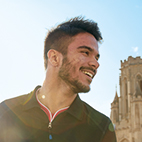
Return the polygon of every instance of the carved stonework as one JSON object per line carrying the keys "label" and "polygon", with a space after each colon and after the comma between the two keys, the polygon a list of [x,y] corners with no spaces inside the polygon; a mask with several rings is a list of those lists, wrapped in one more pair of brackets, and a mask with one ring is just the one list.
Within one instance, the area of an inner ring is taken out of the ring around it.
{"label": "carved stonework", "polygon": [[138,57],[134,58],[130,56],[129,55],[128,60],[121,61],[121,73],[119,78],[120,92],[120,97],[118,97],[117,91],[116,93],[113,101],[111,104],[111,117],[110,117],[115,126],[115,129],[117,138],[117,142],[142,142],[142,61],[141,57]]}

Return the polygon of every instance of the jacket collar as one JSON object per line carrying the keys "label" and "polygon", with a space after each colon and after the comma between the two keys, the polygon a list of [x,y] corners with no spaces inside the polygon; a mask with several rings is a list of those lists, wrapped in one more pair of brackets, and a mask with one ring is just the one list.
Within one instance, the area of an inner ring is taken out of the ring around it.
{"label": "jacket collar", "polygon": [[[82,120],[83,116],[83,103],[80,98],[78,94],[77,96],[70,106],[67,110],[66,112],[67,112],[72,115],[79,120]],[[28,97],[24,104],[24,105],[23,109],[26,110],[28,110],[32,108],[36,107],[40,108],[40,106],[38,102],[37,103],[36,95],[36,91],[42,86],[37,86],[32,92],[28,94]]]}
{"label": "jacket collar", "polygon": [[83,116],[83,103],[80,98],[78,94],[77,96],[67,111],[69,113],[75,117],[80,120],[82,120]]}

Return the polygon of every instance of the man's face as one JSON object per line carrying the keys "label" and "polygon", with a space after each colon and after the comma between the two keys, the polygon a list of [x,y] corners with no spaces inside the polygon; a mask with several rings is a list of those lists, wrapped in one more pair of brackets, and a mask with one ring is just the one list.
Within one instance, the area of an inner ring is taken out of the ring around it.
{"label": "man's face", "polygon": [[68,84],[74,93],[87,92],[90,90],[90,84],[97,71],[98,66],[99,68],[98,57],[99,59],[98,43],[94,36],[86,32],[87,33],[80,33],[73,37],[73,41],[69,44],[68,49],[67,55],[64,57],[62,65],[59,71],[59,77]]}

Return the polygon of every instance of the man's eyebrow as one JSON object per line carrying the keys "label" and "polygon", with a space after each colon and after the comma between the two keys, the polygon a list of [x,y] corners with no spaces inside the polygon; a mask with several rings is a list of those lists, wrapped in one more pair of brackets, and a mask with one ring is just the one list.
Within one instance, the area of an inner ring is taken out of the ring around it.
{"label": "man's eyebrow", "polygon": [[93,49],[87,46],[80,46],[76,49],[84,49],[82,48],[87,49],[90,51],[93,51]]}

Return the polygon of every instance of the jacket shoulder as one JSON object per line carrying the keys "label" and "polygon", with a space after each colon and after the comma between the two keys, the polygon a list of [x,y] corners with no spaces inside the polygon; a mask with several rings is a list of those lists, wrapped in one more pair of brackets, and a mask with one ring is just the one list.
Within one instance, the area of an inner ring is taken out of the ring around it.
{"label": "jacket shoulder", "polygon": [[8,113],[7,112],[12,110],[16,108],[19,108],[25,104],[27,99],[31,96],[32,92],[28,93],[30,94],[25,94],[14,98],[8,99],[0,103],[0,118],[4,113]]}
{"label": "jacket shoulder", "polygon": [[102,113],[96,110],[86,103],[84,101],[83,104],[84,102],[85,112],[88,117],[89,126],[90,125],[96,127],[96,126],[101,130],[102,134],[103,134],[101,140],[102,138],[102,142],[116,142],[116,137],[114,127],[109,117],[108,117]]}
{"label": "jacket shoulder", "polygon": [[98,111],[85,102],[83,102],[84,106],[85,114],[86,114],[88,118],[90,123],[92,124],[90,125],[94,124],[98,126],[98,128],[99,126],[101,130],[104,130],[105,125],[107,127],[110,123],[111,125],[111,121],[110,118],[105,115],[102,113]]}

